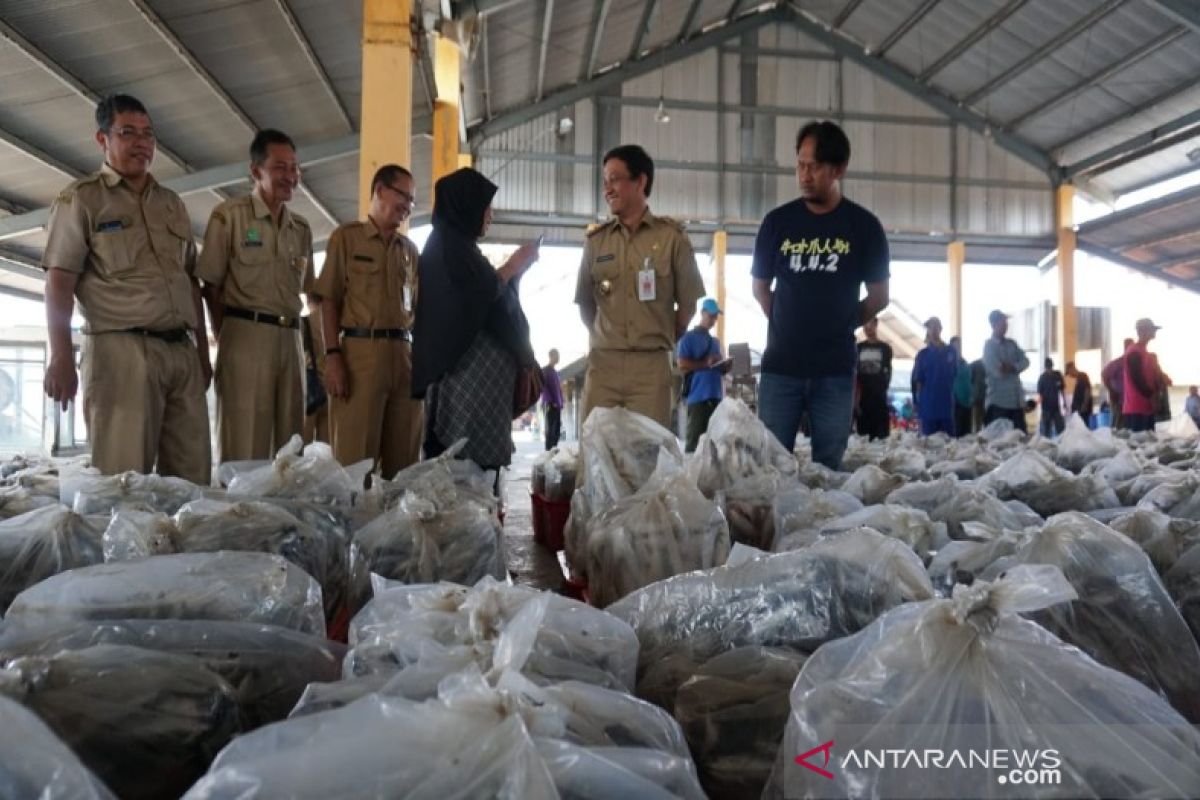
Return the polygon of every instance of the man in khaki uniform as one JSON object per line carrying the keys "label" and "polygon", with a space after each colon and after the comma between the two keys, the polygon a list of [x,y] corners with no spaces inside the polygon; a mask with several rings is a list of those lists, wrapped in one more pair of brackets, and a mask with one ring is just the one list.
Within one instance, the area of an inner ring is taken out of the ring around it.
{"label": "man in khaki uniform", "polygon": [[254,187],[250,195],[227,200],[213,209],[195,273],[202,280],[214,336],[219,341],[215,377],[217,404],[219,462],[269,458],[294,435],[302,434],[304,421],[304,359],[300,334],[301,292],[313,282],[312,233],[307,220],[286,208],[301,177],[293,141],[281,131],[269,129],[258,132],[250,147],[250,169]]}
{"label": "man in khaki uniform", "polygon": [[82,362],[83,408],[92,450],[92,463],[106,475],[130,470],[176,476],[207,486],[211,479],[210,435],[205,394],[211,373],[199,288],[194,276],[195,247],[187,211],[178,195],[160,186],[148,171],[155,152],[155,134],[146,108],[134,97],[118,94],[103,99],[96,108],[97,140],[105,157],[101,171],[71,183],[58,197],[50,212],[43,266],[47,270],[46,303],[51,358],[44,381],[46,394],[66,409],[78,389],[70,327],[76,297],[85,320]]}
{"label": "man in khaki uniform", "polygon": [[606,153],[602,167],[605,196],[614,218],[587,234],[574,300],[591,335],[583,400],[583,419],[596,407],[624,406],[674,430],[671,420],[672,388],[671,353],[694,313],[696,303],[705,293],[689,240],[680,222],[650,214],[647,201],[653,185],[653,161],[638,145],[623,145]]}
{"label": "man in khaki uniform", "polygon": [[415,184],[410,171],[396,165],[384,165],[372,178],[369,220],[341,225],[330,236],[323,268],[311,291],[320,299],[325,358],[323,372],[330,403],[331,436],[335,456],[344,466],[371,457],[386,479],[419,459],[423,425],[423,404],[411,398],[411,329],[417,296],[418,252],[414,244],[396,229],[410,215],[415,199]]}

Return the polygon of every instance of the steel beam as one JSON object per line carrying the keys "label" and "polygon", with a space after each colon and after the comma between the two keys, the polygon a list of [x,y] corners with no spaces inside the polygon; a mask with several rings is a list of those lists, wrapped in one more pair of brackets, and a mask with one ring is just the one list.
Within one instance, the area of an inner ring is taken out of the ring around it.
{"label": "steel beam", "polygon": [[604,28],[613,0],[600,0],[593,16],[589,34],[588,44],[583,53],[584,61],[579,81],[580,83],[590,80],[595,73],[599,56],[601,41]]}
{"label": "steel beam", "polygon": [[1081,239],[1078,243],[1078,248],[1090,254],[1131,270],[1150,276],[1173,286],[1195,292],[1200,292],[1200,282],[1179,278],[1168,273],[1161,272],[1154,267],[1124,257],[1102,246],[1087,242]]}
{"label": "steel beam", "polygon": [[1180,25],[1135,50],[1059,93],[1007,122],[1004,127],[1008,130],[1016,130],[1026,122],[1091,88],[1096,86],[1147,57],[1168,46],[1187,32],[1187,28]]}
{"label": "steel beam", "polygon": [[882,57],[901,39],[939,4],[940,0],[926,0],[916,10],[873,51],[877,55]]}
{"label": "steel beam", "polygon": [[836,31],[828,31],[825,26],[806,12],[792,10],[791,19],[808,36],[822,42],[840,54],[932,106],[937,110],[965,126],[982,134],[990,133],[996,145],[1034,166],[1052,178],[1056,177],[1057,166],[1048,154],[1027,140],[1009,132],[993,130],[991,121],[987,117],[967,108],[957,100],[921,83],[911,75],[887,61],[867,54],[862,46]]}
{"label": "steel beam", "polygon": [[1151,130],[1128,139],[1080,161],[1062,168],[1064,176],[1069,179],[1079,175],[1088,175],[1110,170],[1152,154],[1200,135],[1200,109],[1170,121]]}
{"label": "steel beam", "polygon": [[744,54],[758,56],[807,61],[837,62],[839,58],[835,54],[823,51],[773,47],[755,47],[747,49],[738,47],[725,46],[720,49],[721,53],[731,55],[740,55]]}
{"label": "steel beam", "polygon": [[1150,4],[1176,20],[1191,28],[1195,33],[1200,33],[1200,6],[1193,0],[1149,0]]}
{"label": "steel beam", "polygon": [[1143,181],[1121,190],[1115,195],[1118,197],[1123,197],[1134,193],[1171,180],[1195,173],[1200,171],[1200,165],[1196,164],[1188,164],[1190,165],[1165,173],[1164,175]]}
{"label": "steel beam", "polygon": [[1029,0],[1010,0],[1007,4],[970,33],[917,76],[917,81],[922,84],[927,83],[930,79],[963,54],[1024,6]]}
{"label": "steel beam", "polygon": [[[177,55],[193,73],[249,130],[251,134],[257,132],[258,126],[216,79],[199,61],[175,34],[146,0],[129,0],[146,22]],[[334,226],[340,222],[302,180],[298,186],[321,214]]]}
{"label": "steel beam", "polygon": [[1172,193],[1148,202],[1140,204],[1088,222],[1079,226],[1079,232],[1081,236],[1131,220],[1146,216],[1152,216],[1195,201],[1200,200],[1200,186],[1193,186]]}
{"label": "steel beam", "polygon": [[1086,131],[1047,147],[1048,152],[1060,152],[1071,148],[1114,126],[1142,118],[1156,107],[1169,102],[1200,88],[1200,79],[1194,78],[1180,84],[1132,109],[1123,111],[1097,124],[1089,125]]}
{"label": "steel beam", "polygon": [[453,19],[462,19],[467,16],[476,15],[481,17],[491,15],[524,1],[522,0],[454,0],[451,4]]}
{"label": "steel beam", "polygon": [[470,132],[472,140],[478,142],[599,93],[603,90],[619,86],[629,80],[664,68],[668,65],[709,49],[749,31],[790,18],[783,8],[773,8],[744,16],[734,22],[693,36],[682,42],[671,44],[634,61],[629,62],[573,86],[554,92],[542,100],[503,112],[492,119],[476,125]]}
{"label": "steel beam", "polygon": [[833,23],[833,28],[840,28],[855,12],[861,4],[863,0],[849,0],[835,19]]}
{"label": "steel beam", "polygon": [[1094,9],[1059,34],[1048,41],[1028,56],[990,80],[962,100],[967,105],[973,105],[999,87],[1021,74],[1069,41],[1098,22],[1124,4],[1127,0],[1108,0],[1104,4]]}
{"label": "steel beam", "polygon": [[1129,251],[1159,247],[1177,242],[1200,237],[1200,230],[1194,222],[1177,227],[1151,235],[1147,238],[1117,245],[1115,250],[1124,253]]}
{"label": "steel beam", "polygon": [[642,0],[644,5],[643,12],[638,26],[635,32],[634,40],[627,59],[629,61],[634,61],[641,55],[643,42],[649,31],[659,5],[659,0]]}
{"label": "steel beam", "polygon": [[728,22],[732,22],[737,16],[745,0],[733,0],[728,10],[724,16],[724,19]]}
{"label": "steel beam", "polygon": [[[722,169],[730,173],[748,175],[791,176],[795,174],[794,168],[774,165],[740,163],[728,163],[722,166],[719,162],[710,162],[655,159],[656,169],[715,173]],[[563,164],[592,164],[592,156],[582,154],[484,149],[480,151],[480,157],[503,161],[516,161]],[[874,171],[866,172],[850,169],[844,180],[950,186],[952,176],[880,172]],[[1048,188],[1048,184],[1023,181],[965,178],[960,177],[957,182],[960,186],[1027,191],[1041,191]]]}
{"label": "steel beam", "polygon": [[332,102],[335,109],[349,132],[354,130],[354,123],[347,109],[338,95],[330,77],[321,62],[289,5],[288,0],[273,0],[277,9],[286,22],[302,52],[311,67],[316,74],[324,91]]}
{"label": "steel beam", "polygon": [[703,0],[693,0],[684,16],[679,32],[676,37],[677,40],[681,41],[687,38],[694,23],[695,19]]}
{"label": "steel beam", "polygon": [[[212,190],[242,182],[246,179],[246,161],[239,161],[162,180],[160,184],[182,195]],[[298,154],[302,167],[308,167],[357,154],[359,146],[359,136],[350,135],[309,146],[301,145]],[[39,231],[44,228],[48,218],[49,208],[43,208],[0,219],[0,241]]]}
{"label": "steel beam", "polygon": [[[666,98],[665,102],[670,109],[711,112],[748,113],[772,117],[823,118],[830,116],[830,109],[747,104],[735,104]],[[906,125],[948,128],[954,124],[945,118],[936,117],[897,115],[868,112],[844,112],[838,112],[844,119],[882,124]],[[655,98],[621,96],[601,99],[600,102],[625,107],[657,107],[659,100]]]}
{"label": "steel beam", "polygon": [[80,177],[83,173],[55,158],[34,145],[7,131],[0,129],[0,141],[17,151],[33,159],[52,170],[71,180]]}
{"label": "steel beam", "polygon": [[535,101],[540,101],[544,95],[546,65],[550,40],[550,34],[553,16],[554,0],[544,0],[544,9],[541,32],[540,50],[537,71]]}
{"label": "steel beam", "polygon": [[481,55],[480,59],[482,68],[485,118],[489,120],[492,116],[490,62],[488,28],[488,20],[486,16],[480,19]]}

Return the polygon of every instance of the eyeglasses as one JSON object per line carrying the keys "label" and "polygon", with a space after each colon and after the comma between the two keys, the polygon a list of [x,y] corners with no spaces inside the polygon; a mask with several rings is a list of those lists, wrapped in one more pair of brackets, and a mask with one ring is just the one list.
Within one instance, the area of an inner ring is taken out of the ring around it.
{"label": "eyeglasses", "polygon": [[602,182],[604,187],[607,188],[611,186],[614,187],[626,182],[632,182],[633,180],[632,176],[618,175],[613,175],[609,176],[604,176]]}
{"label": "eyeglasses", "polygon": [[139,140],[147,142],[154,142],[156,139],[156,133],[151,129],[137,129],[130,127],[123,127],[118,129],[109,129],[109,133],[126,142],[130,141]]}
{"label": "eyeglasses", "polygon": [[396,193],[404,200],[411,205],[415,205],[415,195],[385,183],[381,182],[380,185]]}

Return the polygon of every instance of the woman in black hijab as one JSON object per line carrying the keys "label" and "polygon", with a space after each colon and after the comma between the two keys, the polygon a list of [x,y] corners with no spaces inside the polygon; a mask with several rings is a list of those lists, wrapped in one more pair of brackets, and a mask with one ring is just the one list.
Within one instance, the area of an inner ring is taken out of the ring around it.
{"label": "woman in black hijab", "polygon": [[511,424],[515,389],[520,368],[539,366],[529,340],[529,324],[519,304],[518,286],[521,275],[539,258],[537,245],[522,245],[501,269],[494,269],[478,248],[477,240],[485,234],[492,218],[491,202],[498,187],[477,171],[464,167],[436,182],[432,232],[419,259],[419,295],[413,333],[413,396],[428,397],[425,455],[431,458],[462,437],[469,440],[462,456],[489,470],[510,465],[512,451]]}

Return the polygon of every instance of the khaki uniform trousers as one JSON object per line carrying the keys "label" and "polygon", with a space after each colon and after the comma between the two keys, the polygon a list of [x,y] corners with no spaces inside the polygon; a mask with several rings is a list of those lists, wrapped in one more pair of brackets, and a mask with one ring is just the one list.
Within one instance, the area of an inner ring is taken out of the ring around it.
{"label": "khaki uniform trousers", "polygon": [[411,397],[412,358],[410,343],[401,340],[373,339],[344,337],[341,344],[348,380],[349,398],[330,398],[330,421],[334,455],[342,465],[349,465],[368,458],[374,459],[384,478],[390,479],[401,469],[418,461],[423,433],[423,402]]}
{"label": "khaki uniform trousers", "polygon": [[130,470],[180,477],[204,487],[211,484],[211,439],[204,381],[196,349],[190,340],[174,343],[141,334],[113,333],[86,336],[82,354],[83,409],[89,437],[93,464],[104,474],[115,474]]}
{"label": "khaki uniform trousers", "polygon": [[589,352],[583,395],[583,418],[584,422],[593,408],[621,406],[652,419],[671,431],[676,430],[671,418],[672,396],[672,377],[670,353],[664,350],[651,351],[604,350],[594,349]]}
{"label": "khaki uniform trousers", "polygon": [[299,330],[225,316],[221,327],[214,378],[216,388],[219,462],[247,460],[269,460],[294,435],[302,434],[304,421],[303,351]]}

